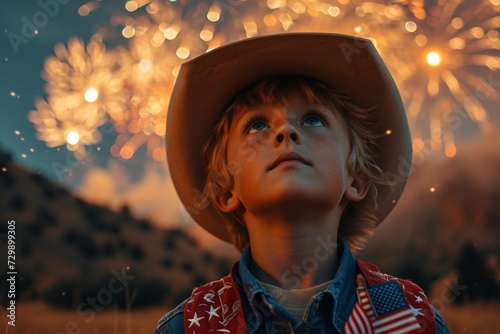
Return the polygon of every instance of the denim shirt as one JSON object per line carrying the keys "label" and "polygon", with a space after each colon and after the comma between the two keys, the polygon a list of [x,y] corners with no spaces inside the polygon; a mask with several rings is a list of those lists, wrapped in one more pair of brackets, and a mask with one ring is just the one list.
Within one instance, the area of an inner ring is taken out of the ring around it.
{"label": "denim shirt", "polygon": [[[345,325],[357,300],[356,287],[356,276],[358,272],[357,263],[344,240],[339,239],[338,248],[338,254],[340,261],[338,270],[333,280],[328,284],[324,290],[312,297],[306,309],[303,319],[297,323],[288,312],[256,279],[250,271],[251,252],[249,247],[243,252],[239,263],[233,267],[235,280],[239,289],[246,321],[248,334],[269,333],[342,333]],[[159,322],[155,334],[171,334],[184,333],[183,310],[188,298],[173,310],[162,317]],[[434,308],[437,332],[445,334],[449,332],[440,314]]]}

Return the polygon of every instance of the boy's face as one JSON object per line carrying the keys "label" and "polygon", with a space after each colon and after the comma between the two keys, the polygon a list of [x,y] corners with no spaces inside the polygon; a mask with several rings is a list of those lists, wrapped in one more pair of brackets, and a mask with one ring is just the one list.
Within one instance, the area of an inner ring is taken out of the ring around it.
{"label": "boy's face", "polygon": [[289,104],[284,107],[265,105],[244,111],[238,114],[233,121],[228,138],[227,159],[234,181],[233,186],[226,194],[226,199],[231,198],[231,204],[222,211],[230,212],[243,207],[244,213],[259,214],[273,214],[277,210],[288,210],[292,208],[302,207],[312,210],[336,209],[349,192],[353,179],[347,170],[346,163],[349,152],[349,144],[346,124],[342,116],[335,110],[329,110],[323,106],[310,104],[300,97],[291,96]]}

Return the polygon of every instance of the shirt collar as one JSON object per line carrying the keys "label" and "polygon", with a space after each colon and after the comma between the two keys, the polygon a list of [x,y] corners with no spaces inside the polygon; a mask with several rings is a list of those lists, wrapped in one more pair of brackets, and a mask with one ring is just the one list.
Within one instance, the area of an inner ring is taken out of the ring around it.
{"label": "shirt collar", "polygon": [[[337,243],[337,255],[340,259],[337,273],[332,281],[320,294],[315,297],[319,300],[329,295],[332,301],[332,316],[333,324],[339,332],[343,332],[343,327],[347,320],[356,302],[356,284],[357,264],[347,244],[340,236]],[[244,290],[250,304],[257,317],[257,326],[264,320],[259,318],[255,308],[262,301],[275,301],[274,297],[260,284],[250,271],[251,253],[250,248],[246,248],[242,254],[236,276],[238,282]]]}

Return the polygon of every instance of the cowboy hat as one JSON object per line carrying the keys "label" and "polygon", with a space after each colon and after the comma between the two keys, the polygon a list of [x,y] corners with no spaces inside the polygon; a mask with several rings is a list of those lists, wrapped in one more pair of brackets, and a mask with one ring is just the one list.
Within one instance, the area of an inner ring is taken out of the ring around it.
{"label": "cowboy hat", "polygon": [[360,107],[368,109],[370,117],[380,138],[376,139],[375,159],[387,179],[394,182],[389,186],[379,187],[376,214],[380,222],[389,214],[404,189],[411,165],[411,140],[404,107],[398,90],[388,70],[370,40],[345,35],[317,33],[288,33],[253,38],[229,44],[208,52],[182,65],[171,97],[167,118],[166,144],[169,170],[180,199],[193,219],[210,233],[226,241],[231,241],[222,216],[210,201],[205,189],[207,161],[201,156],[202,148],[212,134],[215,126],[222,114],[238,93],[249,85],[269,77],[282,75],[307,77],[321,82],[345,94]]}

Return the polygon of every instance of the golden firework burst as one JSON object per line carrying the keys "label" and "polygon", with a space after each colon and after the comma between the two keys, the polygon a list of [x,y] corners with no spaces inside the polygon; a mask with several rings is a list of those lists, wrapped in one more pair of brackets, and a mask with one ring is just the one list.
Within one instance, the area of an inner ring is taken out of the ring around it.
{"label": "golden firework burst", "polygon": [[[311,31],[345,33],[371,39],[388,64],[406,103],[416,151],[424,149],[424,137],[428,135],[433,150],[442,150],[451,157],[456,151],[453,134],[458,122],[470,118],[485,133],[494,128],[482,101],[496,99],[498,88],[487,78],[491,71],[500,68],[499,50],[500,4],[497,0],[482,1],[438,0],[431,6],[420,0],[402,0],[389,3],[352,0],[325,1],[305,0],[268,0],[250,1],[228,0],[177,1],[165,0],[148,1],[130,0],[125,3],[125,10],[113,16],[110,21],[113,31],[118,30],[121,38],[127,41],[126,45],[107,50],[102,42],[103,36],[111,39],[108,26],[95,34],[88,46],[75,39],[69,41],[67,50],[62,44],[55,47],[55,56],[47,59],[43,76],[46,81],[47,101],[39,99],[34,103],[37,109],[29,114],[41,138],[51,147],[64,144],[70,149],[93,144],[99,139],[99,126],[109,118],[118,134],[110,153],[128,159],[134,155],[140,147],[146,147],[149,156],[156,160],[165,160],[163,137],[165,132],[166,112],[175,79],[182,63],[214,48],[231,42],[254,36],[283,32],[302,32]],[[94,1],[80,6],[79,14],[85,16],[104,5]],[[429,130],[425,131],[425,121]]]}

